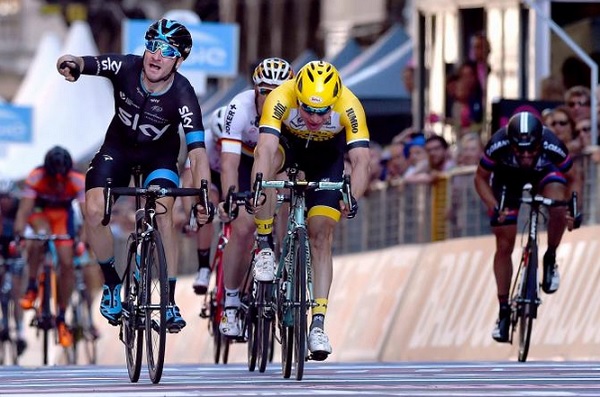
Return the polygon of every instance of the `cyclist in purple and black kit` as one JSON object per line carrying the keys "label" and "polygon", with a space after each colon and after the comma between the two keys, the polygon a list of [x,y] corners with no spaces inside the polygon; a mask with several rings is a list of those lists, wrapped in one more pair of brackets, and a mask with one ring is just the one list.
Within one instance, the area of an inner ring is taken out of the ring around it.
{"label": "cyclist in purple and black kit", "polygon": [[[107,179],[111,178],[114,186],[128,186],[133,165],[141,166],[145,186],[152,184],[175,188],[179,186],[177,162],[180,145],[178,130],[181,124],[184,130],[193,178],[193,187],[200,187],[201,178],[210,182],[210,170],[204,142],[204,131],[200,106],[191,83],[177,71],[192,49],[192,37],[187,28],[176,21],[161,19],[150,26],[145,35],[145,50],[143,56],[111,54],[96,56],[84,56],[62,55],[57,62],[57,70],[69,81],[76,81],[80,74],[106,77],[111,81],[114,89],[115,114],[108,128],[103,144],[90,163],[86,176],[86,189],[85,224],[89,242],[100,264],[105,280],[100,309],[102,315],[113,325],[117,325],[122,312],[120,293],[121,281],[115,267],[113,236],[110,228],[101,224],[104,211],[104,189]],[[167,213],[157,218],[169,268],[173,268],[177,258],[176,232],[172,220],[173,198],[160,198],[159,203],[163,205]],[[186,325],[174,301],[175,277],[169,279],[170,303],[167,314],[167,325],[170,332],[177,332]],[[198,205],[198,223],[205,224],[214,213],[214,208],[204,208]]]}
{"label": "cyclist in purple and black kit", "polygon": [[[496,239],[496,250],[493,263],[499,302],[499,317],[492,333],[492,338],[499,342],[508,342],[510,321],[509,293],[513,270],[511,257],[517,234],[517,219],[523,187],[526,183],[531,183],[534,192],[555,200],[567,200],[573,190],[581,195],[581,181],[566,147],[534,114],[527,112],[520,112],[511,117],[507,125],[499,129],[491,138],[486,146],[475,176],[475,187],[480,197],[489,210],[491,227]],[[556,253],[566,226],[569,231],[581,225],[581,211],[574,219],[564,206],[549,207],[548,226],[548,247],[543,258],[543,273],[542,288],[545,293],[550,294],[555,292],[559,285],[559,276],[556,264]],[[504,208],[499,207],[503,189],[506,189]]]}

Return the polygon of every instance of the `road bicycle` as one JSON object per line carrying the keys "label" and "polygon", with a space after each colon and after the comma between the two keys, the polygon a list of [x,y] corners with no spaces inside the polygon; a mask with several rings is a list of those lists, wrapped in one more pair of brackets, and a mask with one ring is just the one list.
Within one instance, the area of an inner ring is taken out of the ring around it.
{"label": "road bicycle", "polygon": [[210,293],[205,296],[204,302],[200,313],[200,317],[209,320],[208,325],[209,333],[213,339],[213,355],[215,364],[222,363],[226,365],[228,361],[230,342],[232,340],[219,332],[219,326],[224,308],[225,291],[223,277],[223,251],[230,238],[231,232],[231,227],[230,223],[221,223],[221,226],[214,256],[211,265],[211,273],[215,275],[215,281],[213,286],[210,290]]}
{"label": "road bicycle", "polygon": [[[203,306],[201,310],[200,317],[209,320],[208,326],[209,332],[213,339],[213,343],[214,361],[217,365],[220,361],[225,365],[228,361],[229,349],[232,342],[247,342],[244,322],[240,336],[236,337],[229,337],[224,335],[220,332],[219,327],[224,310],[225,296],[223,258],[224,250],[230,239],[232,227],[231,223],[237,216],[238,211],[237,207],[244,204],[248,196],[248,193],[234,193],[235,186],[231,186],[228,191],[225,202],[224,207],[229,216],[230,222],[222,222],[215,253],[211,265],[211,273],[215,274],[214,285],[210,290],[210,294],[206,295]],[[241,301],[248,302],[243,291]],[[239,312],[244,314],[244,302]],[[242,285],[247,285],[246,280]]]}
{"label": "road bicycle", "polygon": [[[37,337],[41,332],[42,338],[42,350],[43,365],[48,365],[50,360],[50,335],[53,330],[55,344],[58,343],[58,334],[56,330],[57,294],[57,276],[56,271],[59,262],[57,250],[55,242],[60,241],[72,240],[73,238],[67,234],[27,233],[19,239],[24,240],[43,242],[45,253],[42,270],[38,276],[38,292],[36,302],[34,305],[35,313],[30,325],[36,328]],[[73,350],[70,348],[63,348],[67,363],[73,362]]]}
{"label": "road bicycle", "polygon": [[89,261],[89,254],[85,248],[84,244],[81,242],[75,245],[74,268],[74,274],[75,278],[74,289],[69,306],[70,316],[69,327],[73,336],[73,352],[72,356],[73,360],[70,364],[77,364],[81,351],[83,356],[88,364],[96,364],[97,358],[97,342],[98,336],[97,331],[93,323],[93,317],[91,307],[92,301],[84,276],[84,266],[87,266]]}
{"label": "road bicycle", "polygon": [[24,258],[19,254],[14,242],[11,242],[7,251],[9,254],[7,258],[3,258],[1,269],[0,296],[0,307],[2,315],[2,328],[0,331],[0,365],[18,365],[20,357],[26,346],[26,341],[18,339],[15,328],[16,322],[14,315],[15,309],[21,310],[15,299],[21,291],[15,291],[15,285],[13,281],[15,277],[22,277],[24,265]]}
{"label": "road bicycle", "polygon": [[293,368],[296,380],[302,380],[305,361],[311,359],[321,360],[324,358],[309,355],[307,349],[307,334],[308,326],[307,317],[311,308],[315,305],[313,289],[311,256],[306,221],[306,214],[305,195],[308,190],[336,190],[341,192],[344,202],[349,206],[355,201],[351,194],[350,177],[346,174],[341,182],[332,182],[328,181],[312,182],[298,179],[298,167],[291,167],[287,169],[288,181],[264,181],[260,172],[256,175],[253,201],[255,206],[260,202],[263,195],[262,189],[288,189],[290,206],[287,225],[287,229],[282,246],[274,283],[277,287],[273,295],[271,310],[276,314],[277,326],[279,333],[278,341],[281,345],[282,360],[281,361],[283,378],[290,378]]}
{"label": "road bicycle", "polygon": [[520,202],[529,206],[529,216],[526,226],[527,230],[526,239],[518,269],[511,288],[511,322],[510,342],[512,343],[514,331],[518,330],[518,340],[519,344],[518,357],[518,362],[525,362],[528,356],[534,319],[537,318],[538,307],[542,302],[540,298],[539,288],[538,265],[539,261],[538,252],[538,236],[539,218],[545,216],[541,209],[546,207],[569,206],[572,215],[576,216],[576,193],[572,194],[571,201],[555,200],[545,197],[539,194],[532,194],[532,184],[526,184],[523,188],[523,192]]}
{"label": "road bicycle", "polygon": [[[156,217],[167,212],[160,209],[161,203],[157,200],[164,197],[199,196],[201,205],[207,208],[208,198],[208,184],[206,180],[201,180],[201,188],[165,188],[154,184],[145,188],[141,187],[141,172],[139,167],[134,167],[133,174],[136,187],[113,187],[109,178],[104,194],[106,202],[102,224],[108,226],[114,196],[134,196],[136,201],[135,230],[129,235],[126,247],[126,268],[123,278],[123,311],[120,322],[119,338],[125,344],[126,360],[130,381],[134,383],[138,381],[140,376],[144,333],[146,338],[146,359],[150,380],[155,384],[159,383],[163,371],[167,332],[178,332],[180,329],[168,329],[166,322],[167,309],[171,308],[169,304],[169,292],[167,266],[164,247],[156,221]],[[191,217],[190,222],[195,224],[195,217]]]}

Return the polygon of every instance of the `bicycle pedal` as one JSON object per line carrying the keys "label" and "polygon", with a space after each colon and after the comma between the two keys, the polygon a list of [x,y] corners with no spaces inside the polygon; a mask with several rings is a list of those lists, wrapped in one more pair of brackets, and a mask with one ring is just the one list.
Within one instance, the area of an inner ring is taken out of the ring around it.
{"label": "bicycle pedal", "polygon": [[313,352],[315,353],[311,353],[307,358],[306,361],[310,360],[317,361],[323,361],[327,359],[329,355],[329,353],[325,352]]}
{"label": "bicycle pedal", "polygon": [[169,327],[168,329],[167,327],[167,332],[171,334],[175,334],[179,333],[182,329],[179,327]]}

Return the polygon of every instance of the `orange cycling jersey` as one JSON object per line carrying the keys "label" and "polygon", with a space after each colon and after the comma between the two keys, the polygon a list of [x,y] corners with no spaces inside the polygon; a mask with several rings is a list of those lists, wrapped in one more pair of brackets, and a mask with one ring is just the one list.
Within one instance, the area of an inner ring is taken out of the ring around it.
{"label": "orange cycling jersey", "polygon": [[72,227],[69,227],[71,210],[71,201],[76,200],[83,202],[85,199],[85,177],[82,173],[72,170],[63,178],[52,178],[47,176],[43,167],[38,167],[31,172],[26,179],[24,188],[22,194],[23,198],[35,199],[35,210],[29,219],[29,223],[35,223],[35,220],[42,217],[49,223],[52,233],[57,234],[73,234]]}
{"label": "orange cycling jersey", "polygon": [[298,138],[304,139],[315,142],[328,141],[337,136],[341,131],[345,130],[347,150],[356,147],[369,147],[369,135],[364,110],[359,100],[347,87],[343,87],[341,95],[332,108],[329,120],[317,131],[309,131],[299,113],[299,105],[295,90],[295,80],[288,80],[275,89],[267,97],[263,109],[260,121],[260,131],[269,132],[277,135],[281,134],[283,123],[291,134]]}

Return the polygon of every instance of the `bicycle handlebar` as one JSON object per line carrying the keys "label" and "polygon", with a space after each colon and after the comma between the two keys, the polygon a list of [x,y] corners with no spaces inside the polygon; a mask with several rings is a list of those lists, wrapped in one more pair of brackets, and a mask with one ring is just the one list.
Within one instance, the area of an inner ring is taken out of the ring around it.
{"label": "bicycle handlebar", "polygon": [[351,209],[347,217],[352,218],[356,215],[358,207],[355,198],[352,196],[351,189],[350,175],[344,175],[343,181],[331,182],[333,181],[321,181],[317,182],[300,180],[280,180],[264,181],[261,173],[257,173],[254,185],[254,189],[252,196],[254,206],[258,206],[260,198],[264,196],[262,189],[277,189],[308,190],[337,190],[341,191],[344,203]]}
{"label": "bicycle handlebar", "polygon": [[112,178],[108,178],[104,193],[105,204],[102,225],[106,226],[110,221],[112,209],[112,199],[114,195],[129,196],[143,196],[141,197],[156,199],[164,197],[200,196],[200,204],[207,208],[208,198],[208,183],[205,179],[201,181],[201,188],[171,188],[161,187],[157,185],[150,185],[146,188],[138,187],[112,187]]}

